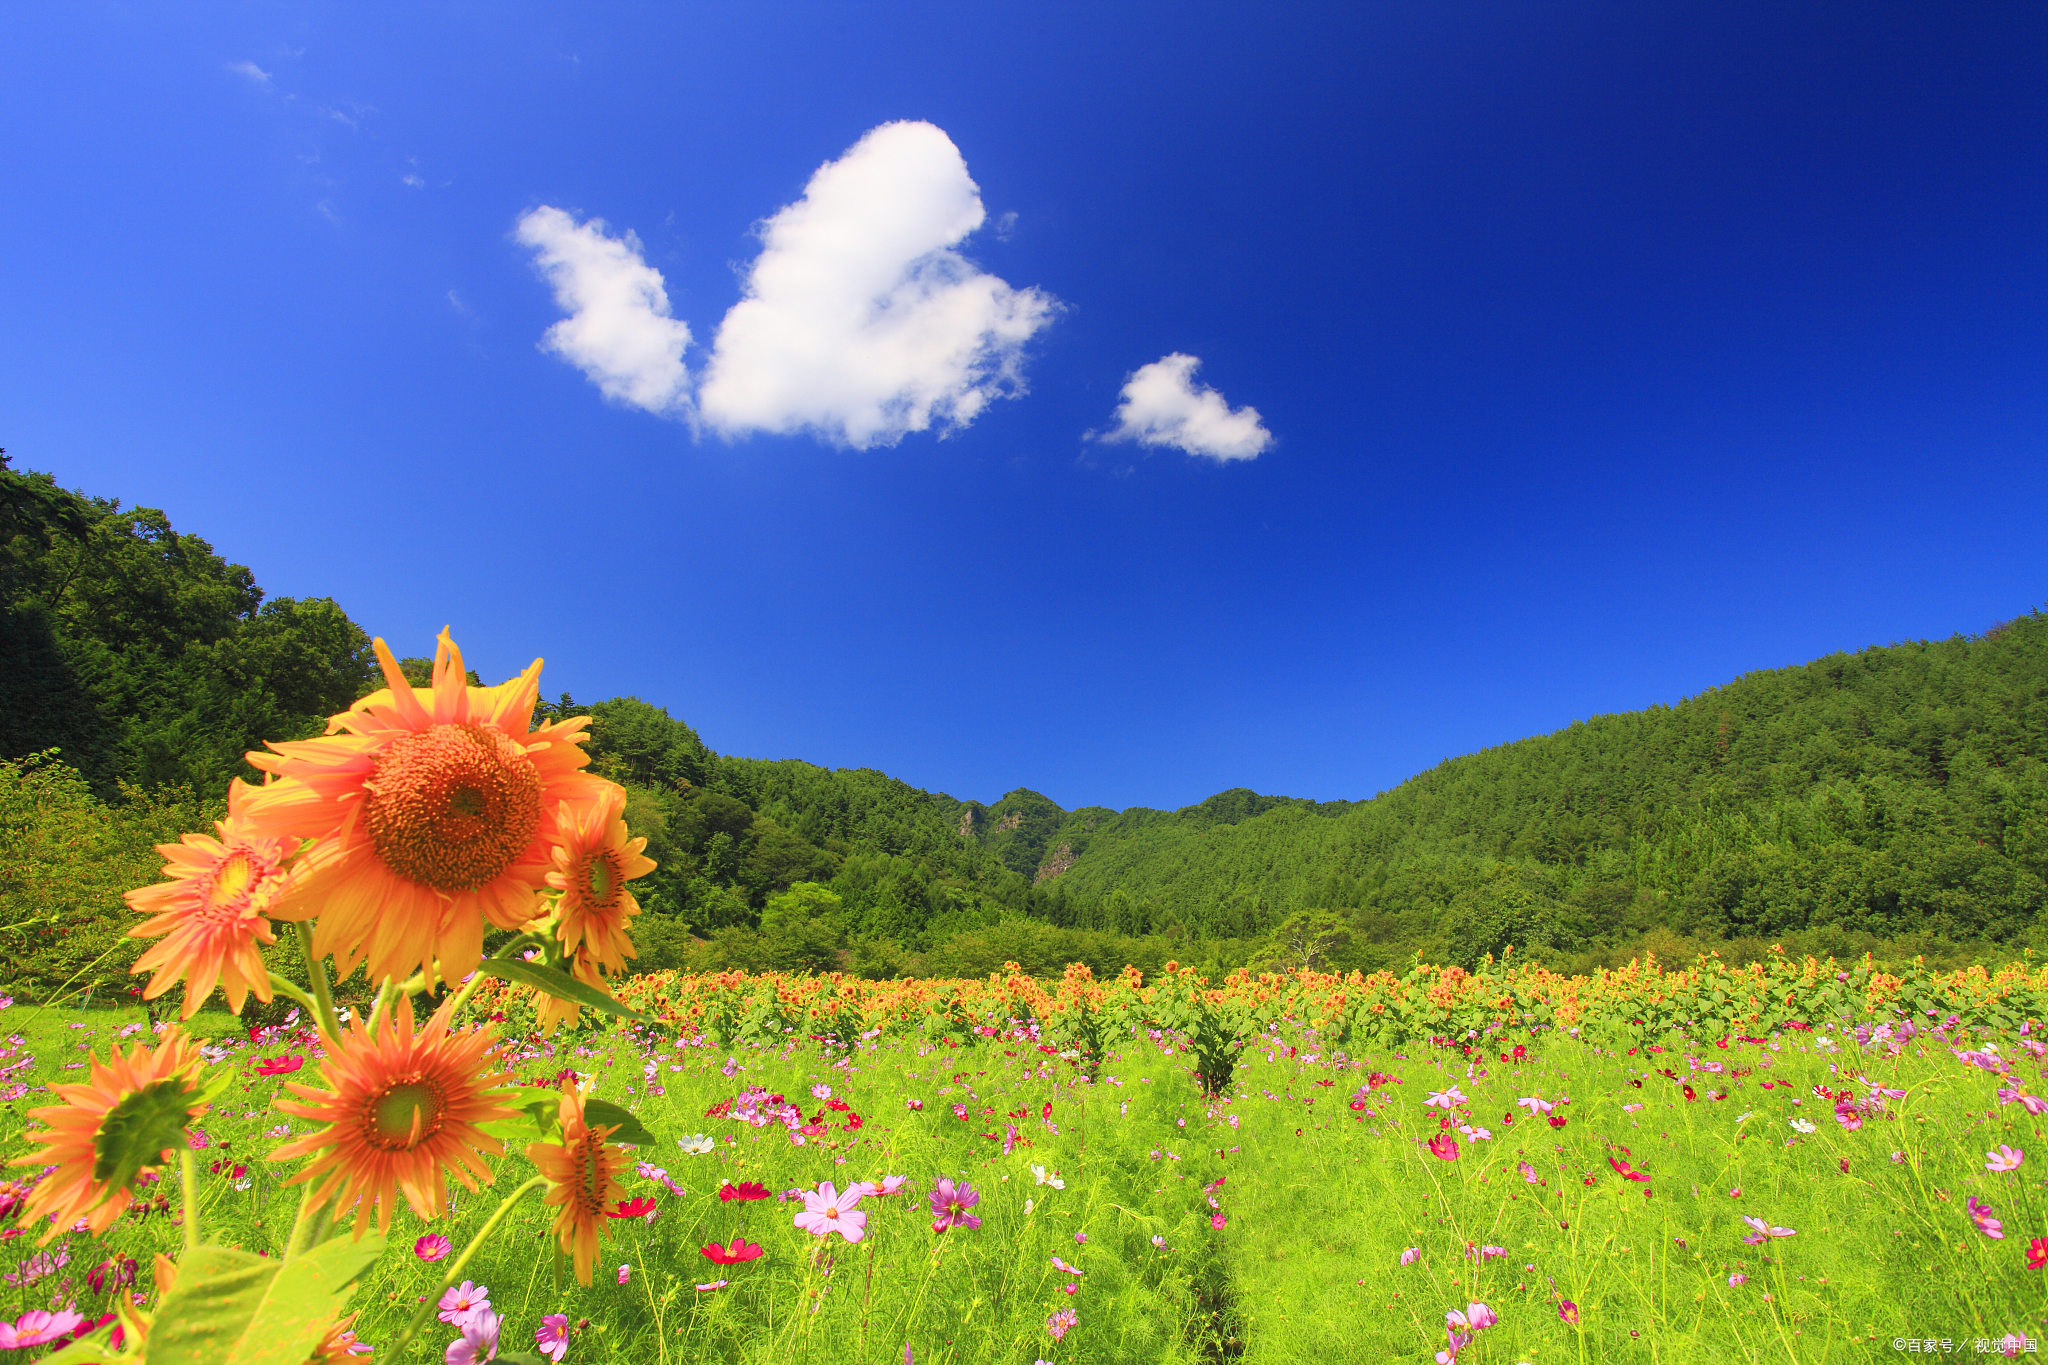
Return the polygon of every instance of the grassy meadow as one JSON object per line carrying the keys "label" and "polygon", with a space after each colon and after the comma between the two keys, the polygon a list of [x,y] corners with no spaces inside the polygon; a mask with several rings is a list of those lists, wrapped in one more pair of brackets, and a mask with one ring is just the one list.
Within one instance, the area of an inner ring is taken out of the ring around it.
{"label": "grassy meadow", "polygon": [[[546,1084],[571,1069],[635,1113],[657,1143],[631,1151],[624,1184],[652,1213],[613,1220],[593,1285],[559,1274],[548,1231],[553,1212],[531,1197],[464,1270],[503,1317],[503,1351],[531,1351],[544,1314],[565,1314],[573,1329],[563,1365],[741,1362],[778,1365],[1010,1365],[1241,1360],[1248,1365],[1351,1362],[1864,1361],[1927,1339],[1969,1352],[2010,1335],[2047,1337],[2048,1271],[2029,1269],[2029,1241],[2048,1234],[2039,1119],[1997,1096],[2040,1086],[2038,1059],[2011,1037],[2003,1077],[1955,1055],[1982,1045],[1923,1032],[1900,1044],[1786,1029],[1762,1041],[1607,1050],[1545,1032],[1525,1052],[1429,1045],[1347,1057],[1298,1032],[1253,1039],[1224,1095],[1204,1101],[1174,1036],[1135,1032],[1106,1049],[1096,1078],[1019,1028],[960,1047],[883,1033],[839,1051],[793,1033],[780,1047],[719,1047],[651,1025],[516,1037],[506,1059],[519,1080]],[[262,1155],[305,1125],[270,1108],[283,1079],[258,1075],[260,1060],[308,1056],[317,1041],[301,1029],[249,1038],[238,1020],[209,1010],[193,1021],[239,1078],[202,1123],[201,1216],[210,1238],[276,1253],[291,1225],[299,1194]],[[174,1171],[160,1185],[169,1206],[125,1217],[105,1238],[13,1236],[0,1255],[0,1311],[108,1305],[87,1274],[106,1258],[136,1257],[147,1292],[149,1255],[179,1243],[182,1201]],[[19,1155],[26,1112],[108,1046],[149,1035],[140,1010],[46,1010],[0,1009],[0,1150]],[[496,1190],[458,1193],[452,1215],[431,1226],[401,1211],[382,1259],[356,1292],[361,1340],[392,1338],[450,1266],[420,1260],[414,1241],[438,1233],[460,1249],[532,1167],[515,1151],[500,1165]],[[857,1243],[798,1230],[783,1191],[907,1176],[907,1193],[863,1199],[867,1235]],[[706,1115],[750,1089],[788,1097],[812,1131]],[[981,1226],[933,1233],[927,1197],[940,1177],[972,1185]],[[1452,1352],[1445,1316],[1477,1302],[1495,1318]],[[741,1237],[763,1247],[760,1259],[719,1267],[700,1250]],[[437,1324],[401,1358],[437,1362],[454,1334]],[[1863,1109],[1844,1124],[1830,1093],[1848,1088]],[[2001,1144],[2025,1153],[2015,1170],[1986,1169]],[[749,1181],[770,1197],[722,1201],[718,1190]],[[1993,1238],[1972,1219],[1973,1198],[2002,1224]]]}

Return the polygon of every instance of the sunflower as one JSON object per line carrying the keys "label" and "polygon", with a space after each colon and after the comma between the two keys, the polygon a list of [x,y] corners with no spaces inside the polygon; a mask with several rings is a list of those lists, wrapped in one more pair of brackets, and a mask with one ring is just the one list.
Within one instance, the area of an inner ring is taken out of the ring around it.
{"label": "sunflower", "polygon": [[51,1086],[51,1090],[65,1103],[31,1110],[29,1116],[48,1126],[26,1133],[27,1139],[44,1146],[8,1164],[49,1166],[51,1172],[28,1194],[18,1222],[23,1228],[44,1217],[51,1221],[40,1242],[45,1244],[83,1217],[96,1237],[116,1221],[132,1202],[127,1187],[112,1183],[121,1161],[115,1147],[125,1138],[131,1146],[137,1134],[164,1133],[166,1120],[176,1115],[180,1126],[206,1110],[197,1079],[200,1058],[180,1029],[171,1025],[155,1050],[140,1042],[124,1057],[116,1047],[105,1064],[93,1058],[86,1082]]}
{"label": "sunflower", "polygon": [[544,887],[562,811],[597,801],[608,784],[583,772],[586,716],[529,729],[542,662],[497,687],[467,687],[462,656],[444,628],[439,636],[431,688],[410,687],[382,639],[372,642],[388,685],[330,719],[326,736],[270,745],[274,753],[250,752],[247,761],[277,779],[254,791],[246,806],[250,832],[266,837],[317,839],[271,917],[298,921],[319,915],[313,938],[316,957],[332,952],[343,977],[366,960],[372,982],[420,969],[449,980],[462,978],[480,962],[484,921],[511,930],[532,916],[535,893]]}
{"label": "sunflower", "polygon": [[552,850],[553,869],[546,876],[547,885],[561,891],[556,917],[557,932],[565,952],[574,952],[585,945],[607,972],[618,973],[635,954],[627,924],[642,909],[625,884],[654,870],[658,864],[642,855],[646,838],[630,838],[622,816],[627,796],[621,787],[608,783],[600,798],[575,809],[565,804],[556,817],[564,841]]}
{"label": "sunflower", "polygon": [[449,1031],[454,996],[416,1034],[411,999],[402,996],[397,1009],[364,1022],[359,1015],[341,1040],[322,1037],[327,1055],[320,1068],[330,1090],[292,1081],[285,1084],[300,1102],[278,1097],[276,1107],[289,1115],[325,1122],[326,1127],[275,1149],[272,1162],[313,1155],[316,1159],[287,1183],[320,1180],[310,1197],[315,1207],[332,1199],[339,1210],[358,1202],[357,1233],[363,1230],[363,1216],[375,1207],[379,1232],[386,1231],[400,1192],[421,1219],[439,1217],[447,1208],[445,1173],[452,1171],[471,1191],[494,1176],[479,1154],[501,1155],[504,1147],[479,1126],[516,1114],[493,1094],[497,1082],[509,1082],[490,1057],[495,1035],[488,1027],[458,1034]]}
{"label": "sunflower", "polygon": [[561,1250],[573,1257],[577,1277],[585,1287],[591,1284],[599,1242],[610,1232],[606,1213],[624,1199],[625,1192],[617,1174],[626,1167],[623,1152],[605,1141],[615,1129],[610,1126],[590,1127],[585,1120],[584,1097],[572,1081],[564,1081],[558,1106],[561,1141],[530,1144],[524,1152],[550,1184],[543,1202],[562,1206],[553,1226]]}
{"label": "sunflower", "polygon": [[259,947],[276,942],[265,912],[290,879],[282,864],[291,848],[278,839],[251,836],[241,810],[254,790],[235,778],[230,785],[229,817],[215,824],[218,837],[187,832],[179,843],[156,846],[165,861],[163,882],[123,893],[132,910],[154,917],[129,931],[129,937],[168,936],[144,953],[130,972],[154,972],[142,995],[152,1000],[182,979],[187,982],[182,1015],[189,1020],[218,983],[232,1010],[239,1014],[250,991],[267,1004],[273,994]]}

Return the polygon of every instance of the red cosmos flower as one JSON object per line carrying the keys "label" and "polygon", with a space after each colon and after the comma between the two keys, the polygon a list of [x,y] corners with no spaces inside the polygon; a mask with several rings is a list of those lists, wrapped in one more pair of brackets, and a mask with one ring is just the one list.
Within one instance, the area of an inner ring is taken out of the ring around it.
{"label": "red cosmos flower", "polygon": [[761,1200],[769,1197],[769,1193],[761,1183],[751,1181],[742,1183],[736,1186],[728,1181],[718,1191],[718,1197],[724,1202]]}
{"label": "red cosmos flower", "polygon": [[743,1237],[735,1237],[728,1247],[714,1242],[702,1248],[701,1254],[722,1266],[734,1264],[757,1259],[765,1253],[762,1245],[747,1243]]}
{"label": "red cosmos flower", "polygon": [[2037,1237],[2030,1242],[2026,1252],[2028,1269],[2041,1269],[2048,1266],[2048,1237]]}
{"label": "red cosmos flower", "polygon": [[1041,1119],[1049,1119],[1053,1110],[1052,1102],[1049,1100],[1044,1102],[1041,1108]]}
{"label": "red cosmos flower", "polygon": [[655,1208],[655,1201],[652,1197],[640,1196],[628,1201],[620,1201],[615,1210],[607,1211],[607,1217],[614,1219],[624,1219],[644,1217]]}
{"label": "red cosmos flower", "polygon": [[1648,1182],[1651,1177],[1645,1173],[1635,1170],[1629,1162],[1610,1156],[1609,1161],[1612,1168],[1626,1180],[1640,1182]]}
{"label": "red cosmos flower", "polygon": [[1517,1061],[1525,1060],[1527,1056],[1527,1050],[1525,1045],[1517,1044],[1512,1050],[1512,1058]]}
{"label": "red cosmos flower", "polygon": [[287,1057],[261,1059],[258,1063],[256,1069],[259,1076],[272,1077],[292,1073],[302,1069],[305,1059],[301,1054]]}
{"label": "red cosmos flower", "polygon": [[1348,1106],[1351,1111],[1363,1111],[1366,1107],[1364,1100],[1352,1100]]}
{"label": "red cosmos flower", "polygon": [[859,1130],[865,1122],[858,1113],[848,1112],[844,1126],[848,1131]]}
{"label": "red cosmos flower", "polygon": [[1555,1129],[1560,1129],[1566,1126],[1568,1120],[1563,1116],[1555,1114],[1547,1115],[1547,1121],[1550,1126]]}
{"label": "red cosmos flower", "polygon": [[1459,1149],[1455,1139],[1449,1132],[1445,1131],[1433,1136],[1427,1143],[1428,1150],[1434,1155],[1446,1161],[1457,1159]]}
{"label": "red cosmos flower", "polygon": [[1682,1085],[1682,1092],[1686,1100],[1692,1101],[1697,1098],[1694,1088],[1689,1084]]}
{"label": "red cosmos flower", "polygon": [[826,1105],[827,1109],[837,1112],[845,1112],[850,1110],[850,1104],[842,1099],[834,1098],[827,1101]]}

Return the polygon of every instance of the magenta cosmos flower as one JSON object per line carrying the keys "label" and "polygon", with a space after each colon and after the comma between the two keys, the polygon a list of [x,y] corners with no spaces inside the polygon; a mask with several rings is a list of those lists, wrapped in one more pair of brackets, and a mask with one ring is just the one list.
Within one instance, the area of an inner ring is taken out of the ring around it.
{"label": "magenta cosmos flower", "polygon": [[795,1226],[820,1237],[837,1231],[848,1243],[857,1242],[865,1235],[867,1215],[852,1208],[865,1194],[860,1185],[856,1185],[843,1192],[838,1191],[833,1182],[822,1182],[815,1191],[807,1191],[802,1194],[804,1210],[793,1217]]}
{"label": "magenta cosmos flower", "polygon": [[1747,1244],[1759,1245],[1771,1238],[1783,1238],[1795,1235],[1796,1230],[1784,1227],[1773,1226],[1763,1219],[1751,1216],[1744,1216],[1742,1221],[1754,1230],[1743,1239]]}
{"label": "magenta cosmos flower", "polygon": [[489,1310],[488,1287],[476,1285],[466,1279],[459,1285],[446,1290],[439,1301],[437,1317],[442,1321],[460,1329],[480,1313]]}
{"label": "magenta cosmos flower", "polygon": [[1980,1232],[1988,1238],[2003,1239],[2002,1221],[1993,1216],[1995,1210],[1993,1206],[1981,1203],[1974,1195],[1968,1199],[1968,1212],[1969,1216]]}
{"label": "magenta cosmos flower", "polygon": [[1459,1150],[1455,1138],[1448,1132],[1440,1132],[1429,1139],[1427,1147],[1432,1154],[1446,1161],[1457,1159]]}
{"label": "magenta cosmos flower", "polygon": [[935,1215],[932,1227],[934,1232],[943,1232],[957,1226],[978,1229],[982,1220],[966,1211],[979,1202],[979,1194],[965,1180],[956,1184],[947,1178],[939,1178],[929,1198],[930,1211]]}
{"label": "magenta cosmos flower", "polygon": [[565,1314],[551,1314],[545,1316],[535,1335],[537,1349],[558,1365],[566,1354],[569,1339],[568,1320]]}
{"label": "magenta cosmos flower", "polygon": [[414,1248],[414,1253],[418,1259],[428,1262],[437,1262],[445,1258],[452,1249],[451,1243],[444,1236],[430,1234],[417,1239]]}
{"label": "magenta cosmos flower", "polygon": [[12,1350],[47,1344],[69,1334],[84,1322],[82,1315],[70,1310],[54,1312],[32,1310],[24,1313],[15,1323],[0,1322],[0,1349]]}
{"label": "magenta cosmos flower", "polygon": [[495,1358],[499,1339],[500,1323],[498,1315],[487,1307],[459,1325],[461,1336],[447,1347],[444,1355],[445,1365],[481,1365]]}
{"label": "magenta cosmos flower", "polygon": [[1997,1173],[2007,1172],[2018,1169],[2024,1159],[2024,1149],[2016,1149],[2002,1143],[1996,1150],[1987,1151],[1986,1171]]}

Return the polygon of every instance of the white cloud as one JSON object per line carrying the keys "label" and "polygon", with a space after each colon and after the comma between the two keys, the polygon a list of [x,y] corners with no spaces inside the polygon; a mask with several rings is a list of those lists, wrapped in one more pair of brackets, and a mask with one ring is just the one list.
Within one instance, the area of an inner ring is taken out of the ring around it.
{"label": "white cloud", "polygon": [[659,414],[675,414],[687,410],[689,379],[681,358],[692,337],[686,323],[672,317],[662,275],[643,260],[640,240],[629,231],[621,238],[610,237],[601,218],[579,224],[561,209],[543,206],[523,215],[516,228],[516,240],[536,251],[536,265],[553,288],[556,302],[569,314],[546,332],[540,345],[577,367],[609,398]]}
{"label": "white cloud", "polygon": [[1023,346],[1059,308],[1056,299],[1036,289],[1017,290],[951,250],[985,221],[985,209],[959,151],[943,131],[927,122],[899,122],[880,126],[812,176],[801,199],[783,208],[760,227],[763,249],[749,270],[742,297],[721,322],[697,395],[700,420],[722,434],[810,431],[822,439],[856,448],[892,444],[911,431],[965,426],[994,398],[1022,393]]}
{"label": "white cloud", "polygon": [[245,60],[228,65],[228,70],[244,77],[262,89],[267,91],[273,88],[273,80],[271,74],[265,71],[252,61]]}
{"label": "white cloud", "polygon": [[401,178],[401,183],[409,187],[417,188],[424,187],[426,183],[423,178],[415,173],[409,173]]}
{"label": "white cloud", "polygon": [[1135,441],[1146,446],[1168,446],[1221,462],[1254,458],[1272,443],[1272,434],[1263,427],[1258,410],[1249,406],[1232,410],[1215,388],[1194,386],[1193,374],[1201,362],[1196,357],[1176,352],[1138,369],[1124,385],[1116,415],[1118,426],[1100,438],[1107,441]]}

